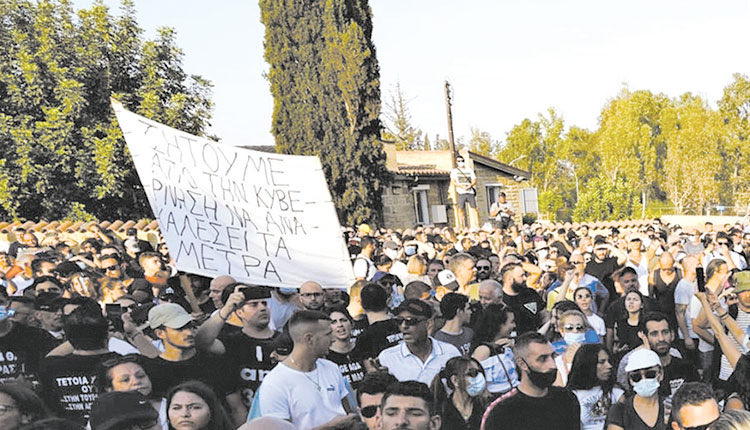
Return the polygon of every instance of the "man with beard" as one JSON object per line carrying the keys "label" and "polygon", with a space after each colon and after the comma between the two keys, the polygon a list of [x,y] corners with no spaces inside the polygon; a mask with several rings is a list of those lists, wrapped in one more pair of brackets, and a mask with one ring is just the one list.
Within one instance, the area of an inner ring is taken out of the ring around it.
{"label": "man with beard", "polygon": [[585,273],[593,276],[600,280],[607,289],[611,298],[616,297],[616,292],[612,275],[626,262],[627,258],[626,254],[613,246],[607,243],[603,237],[597,236],[594,240],[594,250],[592,260],[587,263],[585,269]]}
{"label": "man with beard", "polygon": [[536,330],[548,320],[548,313],[544,307],[544,303],[541,299],[538,294],[526,286],[527,274],[520,263],[508,263],[501,270],[501,277],[503,284],[503,293],[502,302],[512,309],[516,317],[517,333],[520,334]]}
{"label": "man with beard", "polygon": [[321,285],[314,281],[306,281],[300,286],[299,293],[299,299],[300,303],[305,310],[311,310],[318,311],[322,310],[325,302],[325,294]]}
{"label": "man with beard", "polygon": [[[671,396],[686,382],[696,382],[700,380],[698,372],[694,365],[690,362],[677,356],[679,353],[671,347],[674,336],[674,331],[670,326],[666,315],[660,312],[649,312],[642,317],[639,323],[639,337],[644,340],[644,348],[651,348],[659,357],[664,374],[659,390],[660,394],[664,399],[665,405],[671,405]],[[621,383],[627,380],[627,373],[625,369],[631,355],[637,349],[624,356],[619,365],[617,378]]]}
{"label": "man with beard", "polygon": [[516,341],[513,351],[517,368],[521,376],[520,385],[496,400],[489,406],[483,417],[481,429],[511,428],[515,430],[536,429],[553,429],[560,430],[581,428],[579,402],[573,393],[562,388],[552,386],[557,376],[557,369],[554,358],[556,351],[543,335],[534,332],[521,335]]}
{"label": "man with beard", "polygon": [[476,273],[476,281],[479,282],[492,278],[492,262],[488,259],[482,258],[477,261],[475,265]]}
{"label": "man with beard", "polygon": [[297,288],[291,287],[280,287],[271,291],[271,296],[268,302],[268,307],[271,318],[269,324],[272,330],[277,330],[282,329],[291,316],[300,309],[299,302],[297,294],[298,292]]}

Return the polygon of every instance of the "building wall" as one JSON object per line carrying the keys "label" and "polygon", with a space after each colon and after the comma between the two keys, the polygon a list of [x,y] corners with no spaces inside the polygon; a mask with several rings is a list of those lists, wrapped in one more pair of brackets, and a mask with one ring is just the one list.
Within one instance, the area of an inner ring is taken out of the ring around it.
{"label": "building wall", "polygon": [[[420,178],[419,182],[415,183],[412,178],[401,178],[397,177],[383,193],[383,219],[385,227],[402,228],[413,227],[417,223],[415,208],[414,194],[411,188],[415,185],[428,185],[429,189],[427,193],[428,206],[430,207],[430,223],[440,226],[453,225],[452,203],[447,194],[449,183],[446,178]],[[447,204],[448,224],[436,224],[432,218],[431,205]]]}
{"label": "building wall", "polygon": [[488,197],[486,185],[491,184],[503,184],[502,192],[505,192],[507,200],[513,205],[516,213],[515,220],[518,225],[521,221],[522,217],[521,209],[522,205],[520,193],[520,189],[527,186],[527,181],[517,182],[511,176],[490,168],[478,163],[473,163],[473,167],[477,178],[477,207],[480,219],[480,224],[483,224],[489,220],[488,203]]}

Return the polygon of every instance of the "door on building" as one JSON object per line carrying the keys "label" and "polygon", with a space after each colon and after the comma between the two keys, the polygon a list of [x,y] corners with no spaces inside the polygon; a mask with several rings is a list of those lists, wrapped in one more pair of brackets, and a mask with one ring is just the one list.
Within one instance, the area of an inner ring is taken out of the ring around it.
{"label": "door on building", "polygon": [[423,225],[430,224],[430,218],[428,198],[428,194],[429,186],[425,185],[420,185],[413,188],[414,203],[416,219],[416,223]]}

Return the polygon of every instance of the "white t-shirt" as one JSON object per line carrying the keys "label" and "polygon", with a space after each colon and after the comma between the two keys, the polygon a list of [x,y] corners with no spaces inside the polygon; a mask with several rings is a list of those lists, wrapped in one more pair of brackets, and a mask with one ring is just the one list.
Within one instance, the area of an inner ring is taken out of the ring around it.
{"label": "white t-shirt", "polygon": [[[750,313],[745,312],[741,309],[738,309],[738,313],[735,319],[739,327],[743,333],[748,334],[750,327]],[[734,370],[727,359],[726,355],[722,354],[721,359],[721,366],[718,378],[724,381],[728,380]],[[743,347],[739,344],[733,336],[729,333],[728,337],[732,344],[740,351],[744,351]]]}
{"label": "white t-shirt", "polygon": [[649,296],[648,285],[648,262],[646,256],[642,254],[640,264],[636,266],[629,258],[625,266],[633,268],[636,272],[638,277],[639,286],[639,290],[643,296],[647,297]]}
{"label": "white t-shirt", "polygon": [[519,385],[518,376],[514,360],[514,356],[511,348],[505,347],[502,353],[491,356],[484,360],[480,363],[485,371],[487,387],[488,391],[493,394],[504,393]]}
{"label": "white t-shirt", "polygon": [[589,323],[596,332],[602,340],[606,334],[606,325],[604,320],[596,314],[587,315],[587,319]]}
{"label": "white t-shirt", "polygon": [[[607,416],[609,410],[602,401],[602,388],[598,386],[587,390],[572,390],[578,399],[580,406],[581,421],[582,425],[582,430],[603,430]],[[624,393],[622,389],[615,387],[610,394],[610,405],[616,403]]]}
{"label": "white t-shirt", "polygon": [[362,278],[366,280],[370,280],[373,277],[377,270],[373,262],[368,258],[361,254],[355,258],[353,265],[353,270],[356,278]]}
{"label": "white t-shirt", "polygon": [[466,167],[462,169],[457,167],[451,170],[450,176],[452,181],[456,184],[456,192],[459,194],[473,194],[473,190],[467,189],[470,185],[476,178],[476,176],[473,170]]}
{"label": "white t-shirt", "polygon": [[445,365],[450,358],[456,357],[461,355],[460,351],[454,346],[448,343],[431,338],[432,344],[432,349],[429,356],[424,362],[410,351],[403,341],[396,345],[384,350],[379,354],[378,359],[381,364],[389,369],[389,373],[393,375],[400,381],[415,380],[429,385],[435,377]]}
{"label": "white t-shirt", "polygon": [[313,372],[300,372],[280,363],[266,375],[256,395],[256,400],[259,406],[261,416],[272,416],[283,419],[288,420],[300,430],[311,429],[326,423],[338,416],[346,414],[340,401],[349,394],[345,381],[340,372],[338,365],[325,359],[317,359],[316,368]]}
{"label": "white t-shirt", "polygon": [[[675,304],[678,305],[685,305],[689,308],[686,311],[686,322],[688,333],[691,338],[696,338],[697,336],[694,332],[692,326],[692,318],[690,314],[690,303],[697,289],[697,284],[688,280],[683,278],[677,284],[674,294]],[[678,326],[677,331],[680,339],[684,339],[683,333]]]}

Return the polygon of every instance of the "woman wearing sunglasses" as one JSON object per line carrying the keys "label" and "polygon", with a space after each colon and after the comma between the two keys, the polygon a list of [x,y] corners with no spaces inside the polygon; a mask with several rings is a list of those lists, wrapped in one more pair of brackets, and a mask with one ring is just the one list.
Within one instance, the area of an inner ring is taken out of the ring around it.
{"label": "woman wearing sunglasses", "polygon": [[150,378],[140,363],[140,356],[132,354],[116,357],[102,362],[97,380],[100,392],[131,391],[137,391],[147,397],[152,407],[159,413],[159,423],[164,430],[168,428],[167,406],[166,399],[159,397],[154,397],[152,391],[152,384]]}
{"label": "woman wearing sunglasses", "polygon": [[574,357],[566,388],[574,393],[579,400],[582,430],[603,430],[610,407],[621,399],[624,394],[623,390],[614,386],[615,379],[609,354],[603,344],[585,344],[580,347]]}
{"label": "woman wearing sunglasses", "polygon": [[555,386],[566,386],[568,379],[568,374],[572,366],[573,359],[579,347],[586,342],[586,333],[591,329],[585,316],[580,310],[568,310],[561,315],[557,325],[557,329],[563,339],[562,352],[554,358],[558,368],[558,377]]}
{"label": "woman wearing sunglasses", "polygon": [[483,369],[477,360],[462,355],[449,360],[441,371],[434,379],[430,387],[436,401],[436,409],[442,419],[442,428],[454,430],[476,430],[480,429],[482,417],[487,405],[483,396],[486,386],[486,382]]}
{"label": "woman wearing sunglasses", "polygon": [[660,360],[657,354],[649,349],[639,348],[631,354],[625,369],[628,375],[628,380],[635,394],[631,396],[626,397],[624,401],[613,404],[607,417],[608,425],[607,430],[664,430],[668,428],[665,422],[663,400],[658,392],[663,375]]}
{"label": "woman wearing sunglasses", "polygon": [[513,353],[511,349],[512,345],[511,333],[516,329],[515,316],[512,310],[502,304],[493,304],[488,305],[481,315],[476,326],[476,330],[471,347],[471,356],[481,364],[487,379],[487,389],[492,395],[497,396],[509,391],[519,384],[518,374],[516,370]]}

